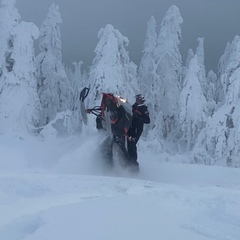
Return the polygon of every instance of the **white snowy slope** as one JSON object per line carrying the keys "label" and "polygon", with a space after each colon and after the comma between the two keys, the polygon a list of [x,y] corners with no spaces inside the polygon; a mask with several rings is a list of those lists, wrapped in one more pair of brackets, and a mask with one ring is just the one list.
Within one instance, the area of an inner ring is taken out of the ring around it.
{"label": "white snowy slope", "polygon": [[0,240],[76,240],[82,239],[93,240],[136,240],[153,240],[157,239],[170,240],[240,240],[240,178],[239,169],[184,164],[180,164],[180,158],[172,158],[168,156],[169,163],[165,161],[166,155],[154,155],[150,152],[141,153],[139,157],[142,172],[137,176],[124,174],[116,170],[111,171],[106,168],[98,154],[97,143],[99,136],[93,136],[84,139],[78,138],[65,139],[49,142],[32,139],[17,139],[0,135]]}

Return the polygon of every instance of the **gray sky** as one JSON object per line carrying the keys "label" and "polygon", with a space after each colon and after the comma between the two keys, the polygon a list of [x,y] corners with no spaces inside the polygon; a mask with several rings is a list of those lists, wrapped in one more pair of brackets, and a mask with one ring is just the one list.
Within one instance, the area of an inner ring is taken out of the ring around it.
{"label": "gray sky", "polygon": [[34,22],[39,28],[46,17],[49,6],[53,3],[57,4],[62,17],[63,22],[61,26],[62,44],[63,59],[66,64],[70,66],[72,62],[82,60],[84,63],[84,67],[90,66],[95,55],[94,50],[98,42],[97,32],[107,24],[111,24],[130,40],[128,50],[132,61],[139,64],[142,53],[143,44],[145,39],[147,22],[152,14],[155,18],[157,23],[157,32],[159,32],[161,22],[166,12],[170,6],[174,4],[178,7],[183,18],[182,31],[182,39],[180,49],[184,63],[188,49],[192,47],[195,52],[198,37],[204,37],[205,41],[205,59],[206,69],[216,71],[217,65],[220,57],[223,53],[227,43],[232,41],[235,35],[240,35],[240,0],[16,0],[16,5],[19,11],[23,21]]}

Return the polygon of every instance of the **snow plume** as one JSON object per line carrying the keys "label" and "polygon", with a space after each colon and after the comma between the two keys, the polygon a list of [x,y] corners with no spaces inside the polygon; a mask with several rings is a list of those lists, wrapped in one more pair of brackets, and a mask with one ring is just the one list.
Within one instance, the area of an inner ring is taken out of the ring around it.
{"label": "snow plume", "polygon": [[194,152],[194,160],[197,162],[202,162],[206,164],[217,164],[240,167],[239,157],[240,149],[239,139],[240,133],[239,131],[240,127],[240,106],[239,102],[240,90],[240,85],[239,81],[240,73],[239,51],[240,43],[240,37],[236,36],[231,44],[228,44],[223,55],[220,60],[219,67],[220,78],[222,82],[224,93],[223,105],[217,110],[209,120],[206,127],[199,136]]}
{"label": "snow plume", "polygon": [[[89,134],[88,138],[84,135],[78,138],[62,139],[54,142],[46,141],[40,141],[35,138],[21,140],[16,138],[0,135],[0,165],[1,171],[0,180],[0,240],[7,240],[77,240],[82,239],[97,240],[101,239],[110,240],[136,239],[140,240],[153,239],[184,239],[198,240],[227,239],[238,240],[240,231],[239,220],[240,213],[239,202],[240,197],[239,186],[240,178],[238,169],[170,163],[162,163],[162,156],[153,153],[151,147],[144,155],[140,155],[140,163],[141,171],[138,176],[119,177],[114,174],[108,175],[101,166],[99,156],[96,157],[96,150],[99,140],[97,135]],[[170,161],[179,161],[179,156],[175,156]]]}
{"label": "snow plume", "polygon": [[121,34],[118,30],[114,29],[112,25],[107,25],[106,27],[101,29],[98,34],[99,42],[96,47],[95,50],[96,55],[93,61],[93,64],[90,70],[90,86],[91,90],[88,99],[92,99],[91,106],[99,105],[102,92],[109,92],[114,94],[118,94],[132,102],[134,96],[138,91],[138,87],[136,83],[136,65],[130,61],[128,53],[125,48],[129,45],[129,40]]}
{"label": "snow plume", "polygon": [[[0,100],[0,117],[1,121],[0,132],[11,132],[15,134],[25,134],[29,131],[35,131],[35,128],[39,126],[39,112],[41,108],[37,92],[37,84],[35,76],[34,48],[33,47],[34,40],[38,38],[39,34],[38,28],[32,23],[20,22],[20,17],[14,6],[16,1],[9,1],[9,4],[2,0],[2,6],[1,10],[4,14],[1,18],[1,29],[6,34],[3,38],[3,45],[1,49],[1,61],[2,69],[0,81],[0,87],[1,91]],[[8,27],[8,31],[6,30],[6,26]]]}
{"label": "snow plume", "polygon": [[[45,139],[56,139],[60,137],[65,137],[71,135],[73,135],[79,131],[80,131],[81,127],[80,117],[77,119],[75,115],[74,115],[72,111],[68,110],[69,111],[57,113],[56,117],[46,125],[40,133],[40,136]],[[79,128],[76,128],[76,126],[79,126]]]}

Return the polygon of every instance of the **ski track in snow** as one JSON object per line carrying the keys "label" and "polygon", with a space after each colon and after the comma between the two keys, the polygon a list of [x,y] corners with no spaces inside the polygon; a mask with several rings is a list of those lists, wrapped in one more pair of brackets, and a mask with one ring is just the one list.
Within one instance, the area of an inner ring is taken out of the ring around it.
{"label": "ski track in snow", "polygon": [[2,153],[0,177],[0,240],[13,240],[84,239],[118,239],[159,239],[163,236],[167,240],[180,239],[203,240],[240,240],[240,181],[239,170],[220,167],[212,167],[165,163],[159,160],[160,156],[152,156],[148,153],[140,155],[141,173],[137,176],[124,173],[117,169],[111,171],[94,156],[97,150],[96,141],[91,141],[79,144],[78,139],[66,142],[64,141],[49,145],[42,142],[35,143],[29,142],[30,146],[22,142],[13,143],[14,149],[9,148],[9,142],[0,138],[0,149]]}

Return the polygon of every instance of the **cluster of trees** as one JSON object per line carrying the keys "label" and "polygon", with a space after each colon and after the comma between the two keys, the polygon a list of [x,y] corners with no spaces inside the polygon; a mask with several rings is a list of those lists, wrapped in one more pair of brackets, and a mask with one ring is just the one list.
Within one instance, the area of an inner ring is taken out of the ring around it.
{"label": "cluster of trees", "polygon": [[[146,97],[152,123],[146,127],[144,135],[149,147],[154,151],[161,148],[164,144],[173,146],[178,152],[191,154],[193,162],[211,165],[215,164],[239,167],[240,163],[238,157],[240,150],[240,100],[240,37],[236,36],[227,46],[219,62],[217,74],[212,71],[206,73],[204,61],[204,38],[198,38],[198,46],[196,50],[189,49],[187,61],[183,64],[179,48],[181,37],[181,25],[183,21],[179,9],[175,6],[170,7],[162,21],[159,32],[156,31],[156,23],[154,16],[150,18],[147,25],[146,39],[144,44],[142,59],[139,67],[132,62],[126,49],[130,41],[111,25],[107,25],[98,32],[99,41],[95,49],[96,54],[88,73],[82,73],[81,67],[82,62],[74,63],[74,70],[64,67],[62,60],[60,26],[62,20],[57,5],[51,5],[46,19],[39,30],[34,24],[21,21],[18,11],[15,7],[15,0],[2,0],[0,10],[0,37],[1,41],[0,52],[0,133],[11,132],[33,132],[37,134],[70,134],[76,132],[81,133],[82,124],[79,106],[79,92],[85,86],[90,86],[90,92],[87,103],[92,106],[99,104],[102,92],[111,92],[128,98],[130,102],[134,101],[134,95],[141,92]],[[35,57],[34,43],[38,38],[40,53]]]}
{"label": "cluster of trees", "polygon": [[[53,134],[57,134],[56,128],[61,129],[62,133],[72,133],[80,130],[81,125],[77,102],[81,80],[81,63],[75,63],[75,72],[69,77],[62,61],[60,25],[62,21],[57,5],[51,5],[46,18],[39,29],[35,24],[22,21],[18,11],[15,6],[15,0],[2,0],[0,11],[1,16],[0,23],[0,37],[1,41],[0,54],[0,133],[9,132],[22,134],[29,133],[38,133],[44,129],[52,120],[53,122],[46,129]],[[35,57],[35,51],[34,44],[38,39],[39,47],[39,54]]]}

